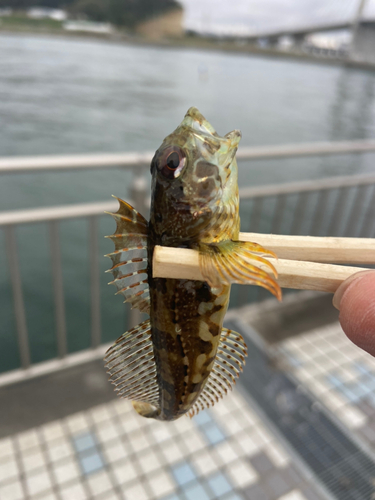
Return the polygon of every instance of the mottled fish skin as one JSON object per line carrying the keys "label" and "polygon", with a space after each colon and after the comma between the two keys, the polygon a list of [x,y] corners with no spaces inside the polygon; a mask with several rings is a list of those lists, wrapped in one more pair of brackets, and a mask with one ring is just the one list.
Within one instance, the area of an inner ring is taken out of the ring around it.
{"label": "mottled fish skin", "polygon": [[[212,289],[206,282],[157,278],[152,278],[152,259],[155,245],[190,248],[199,250],[202,244],[238,239],[240,223],[236,160],[235,155],[241,134],[236,130],[221,138],[196,108],[190,108],[180,126],[166,138],[156,153],[151,165],[152,185],[151,217],[149,223],[148,250],[148,275],[151,304],[150,314],[152,338],[160,396],[159,407],[153,411],[146,405],[135,407],[140,414],[163,420],[174,420],[189,412],[198,398],[213,367],[219,343],[223,320],[228,306],[230,291],[230,284]],[[163,167],[166,159],[174,149],[185,155],[181,171],[177,177]]]}
{"label": "mottled fish skin", "polygon": [[[240,224],[236,153],[241,134],[237,129],[223,137],[219,136],[196,108],[190,108],[181,124],[162,143],[151,163],[152,185],[151,213],[149,222],[125,201],[118,199],[120,204],[118,211],[112,215],[116,221],[116,230],[109,238],[115,243],[115,250],[108,255],[112,261],[113,283],[129,304],[150,315],[150,319],[123,334],[109,349],[105,358],[107,370],[119,396],[133,400],[134,407],[141,416],[167,421],[174,420],[185,414],[192,416],[202,409],[211,406],[230,390],[243,367],[247,350],[242,336],[222,327],[229,300],[231,283],[261,285],[280,298],[280,288],[267,271],[259,267],[259,263],[275,274],[275,268],[263,256],[276,256],[256,243],[238,241]],[[199,265],[204,281],[153,278],[152,262],[155,245],[199,250]]]}

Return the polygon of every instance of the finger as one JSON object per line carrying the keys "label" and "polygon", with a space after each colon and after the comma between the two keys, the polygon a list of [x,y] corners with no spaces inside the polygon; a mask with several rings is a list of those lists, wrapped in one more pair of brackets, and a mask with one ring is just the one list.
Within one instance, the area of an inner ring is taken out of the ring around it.
{"label": "finger", "polygon": [[350,340],[358,346],[371,354],[375,357],[375,271],[359,273],[342,284],[337,291],[334,299],[340,311],[339,321],[344,331]]}

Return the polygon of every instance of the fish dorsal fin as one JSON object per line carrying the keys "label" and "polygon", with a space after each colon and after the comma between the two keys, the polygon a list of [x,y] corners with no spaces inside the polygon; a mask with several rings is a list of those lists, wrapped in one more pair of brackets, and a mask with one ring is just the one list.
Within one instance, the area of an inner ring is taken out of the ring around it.
{"label": "fish dorsal fin", "polygon": [[200,395],[188,414],[191,417],[197,414],[199,411],[214,405],[217,402],[231,390],[236,381],[245,364],[245,358],[247,355],[247,348],[243,338],[240,334],[226,328],[222,328],[217,354],[212,370]]}
{"label": "fish dorsal fin", "polygon": [[117,288],[117,294],[121,293],[125,298],[125,302],[131,303],[132,307],[136,307],[142,312],[149,313],[150,305],[149,290],[147,276],[147,246],[148,224],[145,218],[129,204],[121,199],[117,198],[120,204],[119,210],[115,213],[110,213],[116,222],[116,229],[113,235],[107,236],[115,243],[115,251],[107,255],[112,261],[112,267],[107,272],[112,272],[114,279],[110,284],[114,284]]}
{"label": "fish dorsal fin", "polygon": [[150,320],[147,320],[136,327],[126,332],[109,348],[104,359],[106,364],[107,372],[110,376],[110,382],[116,386],[115,390],[119,397],[125,398],[134,401],[151,405],[156,408],[159,403],[159,389],[157,381],[156,368],[151,337],[151,331]]}

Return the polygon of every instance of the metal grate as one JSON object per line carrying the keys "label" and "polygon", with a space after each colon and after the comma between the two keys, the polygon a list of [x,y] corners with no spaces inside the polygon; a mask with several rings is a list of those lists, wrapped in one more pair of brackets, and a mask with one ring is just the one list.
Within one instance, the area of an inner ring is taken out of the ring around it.
{"label": "metal grate", "polygon": [[244,388],[268,419],[303,462],[332,495],[339,500],[369,500],[375,496],[375,463],[322,409],[315,399],[307,393],[301,391],[295,381],[272,363],[272,359],[253,340],[255,332],[248,326],[235,320],[226,322],[227,327],[237,331],[245,336],[249,351],[247,366],[240,380]]}

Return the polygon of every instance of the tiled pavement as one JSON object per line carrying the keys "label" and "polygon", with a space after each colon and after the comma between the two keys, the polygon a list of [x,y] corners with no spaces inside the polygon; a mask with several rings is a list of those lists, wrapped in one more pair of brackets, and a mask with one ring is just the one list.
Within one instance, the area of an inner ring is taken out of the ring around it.
{"label": "tiled pavement", "polygon": [[281,343],[274,348],[273,353],[278,362],[285,363],[285,368],[307,389],[313,394],[320,405],[327,409],[350,434],[356,436],[364,446],[375,452],[375,359],[351,343],[342,332],[340,325],[336,323],[319,329],[311,331],[299,337],[289,339]]}
{"label": "tiled pavement", "polygon": [[256,499],[309,500],[318,499],[314,487],[293,464],[288,454],[237,390],[214,408],[203,412],[192,419],[184,418],[172,423],[161,423],[139,417],[129,402],[117,400],[5,439],[0,442],[0,500],[42,500],[60,499],[65,500],[91,499],[112,500],[119,499],[142,500],[150,499],[175,500],[179,499],[196,500],[220,499],[225,500]]}
{"label": "tiled pavement", "polygon": [[[183,418],[171,423],[163,423],[139,417],[127,401],[115,400],[6,438],[0,441],[0,500],[82,500],[86,499],[109,500],[121,499],[140,500],[207,500],[211,499],[234,500],[316,500],[340,497],[328,496],[319,485],[319,477],[309,474],[309,469],[273,429],[253,402],[249,401],[246,391],[237,389],[219,404],[191,419]],[[336,324],[285,341],[270,350],[275,365],[298,383],[299,390],[307,391],[337,424],[362,445],[370,458],[375,447],[375,361],[350,343]],[[358,500],[370,500],[375,497],[357,496]]]}

